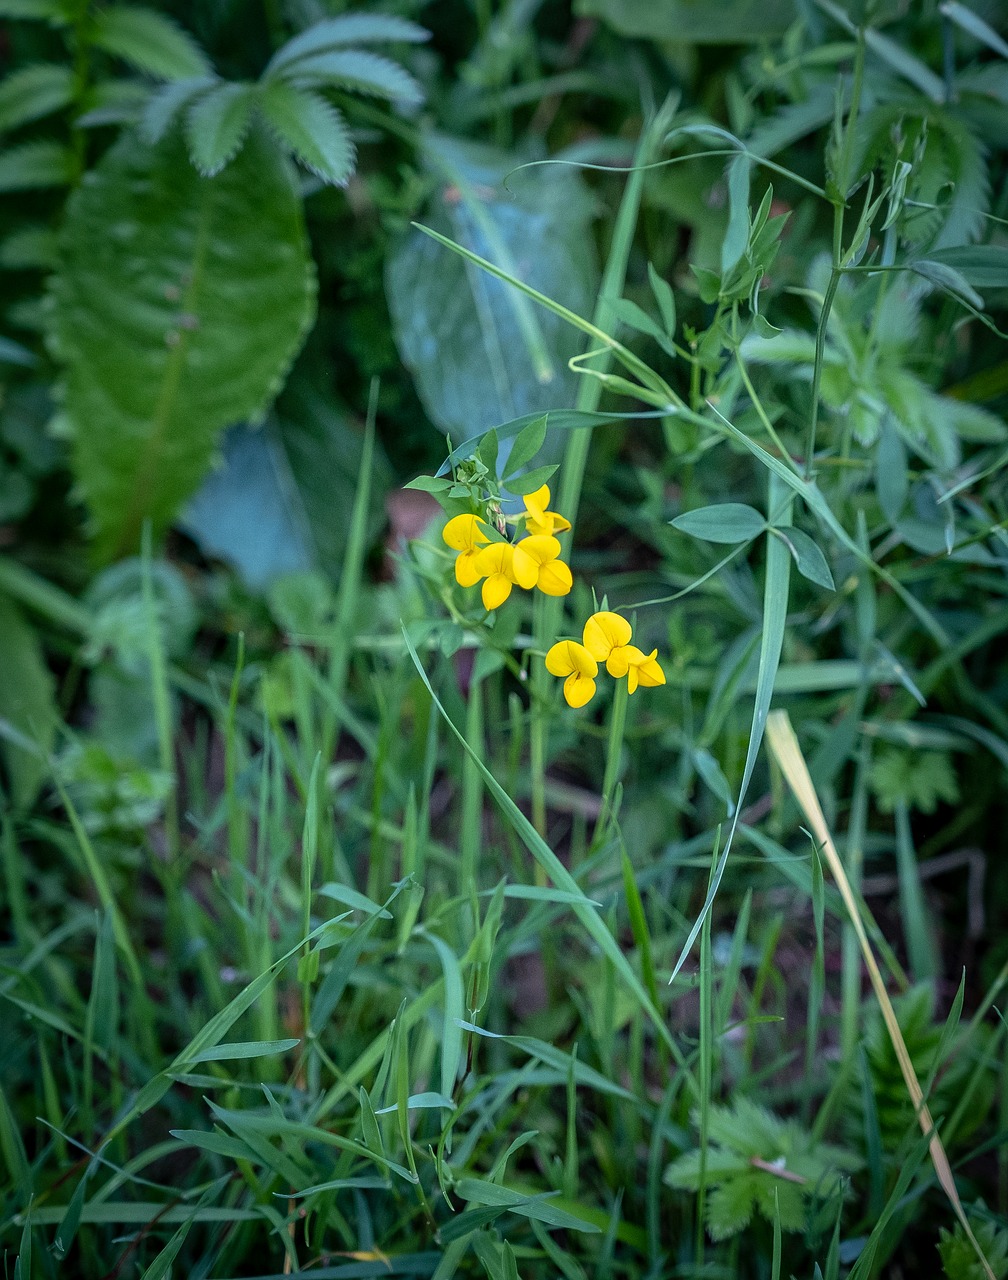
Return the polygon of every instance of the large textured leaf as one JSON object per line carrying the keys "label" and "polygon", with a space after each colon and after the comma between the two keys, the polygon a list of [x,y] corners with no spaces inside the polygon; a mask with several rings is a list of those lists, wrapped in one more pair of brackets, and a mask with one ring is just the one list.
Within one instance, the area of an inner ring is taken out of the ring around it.
{"label": "large textured leaf", "polygon": [[797,16],[795,0],[718,0],[717,4],[704,0],[619,0],[580,0],[575,9],[583,16],[600,17],[624,35],[694,43],[729,44],[755,42],[781,35]]}
{"label": "large textured leaf", "polygon": [[[457,442],[494,425],[573,402],[578,377],[568,369],[568,361],[582,350],[582,337],[559,317],[535,305],[516,290],[473,267],[414,228],[408,232],[390,257],[385,280],[396,342],[432,421]],[[592,313],[597,273],[589,226],[593,205],[581,181],[565,168],[533,168],[514,175],[505,189],[502,181],[519,163],[513,156],[441,138],[428,140],[425,153],[443,185],[422,220],[582,316]]]}
{"label": "large textured leaf", "polygon": [[191,166],[177,132],[153,149],[129,135],[110,150],[70,200],[61,241],[61,266],[54,279],[53,347],[65,367],[66,410],[74,430],[73,467],[91,514],[99,555],[107,559],[135,548],[145,518],[163,528],[207,471],[220,429],[232,422],[261,414],[280,385],[314,315],[315,280],[293,173],[262,133],[255,130],[238,156],[217,178],[201,178]]}
{"label": "large textured leaf", "polygon": [[54,681],[45,663],[36,634],[12,603],[5,596],[0,599],[0,726],[9,727],[8,735],[0,737],[0,753],[6,773],[6,786],[15,806],[29,806],[34,800],[48,769],[46,757],[53,747],[58,719],[55,703]]}

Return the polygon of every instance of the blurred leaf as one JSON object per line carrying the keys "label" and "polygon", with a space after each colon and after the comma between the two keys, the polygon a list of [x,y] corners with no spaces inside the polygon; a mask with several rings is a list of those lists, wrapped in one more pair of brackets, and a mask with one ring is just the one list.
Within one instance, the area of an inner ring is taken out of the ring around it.
{"label": "blurred leaf", "polygon": [[277,80],[268,82],[262,91],[261,106],[264,115],[282,144],[289,147],[298,160],[325,182],[344,186],[354,169],[355,151],[341,114],[319,94]]}
{"label": "blurred leaf", "polygon": [[396,102],[415,104],[422,102],[424,95],[421,87],[414,77],[396,62],[380,55],[355,49],[322,52],[300,58],[283,72],[284,78],[299,86],[331,87],[384,98]]}
{"label": "blurred leaf", "polygon": [[351,45],[379,42],[398,42],[421,43],[430,38],[426,30],[403,18],[385,14],[345,14],[317,22],[291,39],[276,52],[267,68],[267,75],[289,67],[301,59]]}
{"label": "blurred leaf", "polygon": [[[393,250],[386,268],[386,288],[396,342],[433,424],[460,442],[496,424],[572,403],[579,379],[566,365],[582,348],[581,336],[558,316],[538,308],[516,290],[472,266],[413,227]],[[507,190],[502,182],[519,161],[514,156],[445,138],[429,138],[425,146],[428,163],[442,184],[424,220],[581,315],[592,312],[596,285],[596,268],[589,224],[594,209],[585,187],[568,169],[531,169],[513,177]]]}
{"label": "blurred leaf", "polygon": [[1008,247],[1001,245],[960,245],[936,250],[928,256],[931,265],[940,264],[953,269],[959,278],[976,290],[993,289],[1008,290]]}
{"label": "blurred leaf", "polygon": [[623,35],[687,43],[724,44],[756,43],[782,34],[797,16],[795,0],[723,0],[716,4],[707,4],[699,0],[663,0],[659,5],[650,0],[579,0],[575,7],[582,16],[602,18]]}
{"label": "blurred leaf", "polygon": [[74,77],[69,67],[55,64],[38,64],[19,68],[9,73],[0,85],[0,132],[16,128],[23,124],[43,117],[61,109],[71,100]]}
{"label": "blurred leaf", "polygon": [[73,468],[90,510],[99,556],[112,557],[135,546],[145,518],[161,530],[207,471],[220,430],[229,423],[262,412],[277,390],[313,316],[315,286],[299,201],[289,168],[257,130],[237,159],[219,176],[207,180],[194,173],[177,135],[152,149],[128,134],[106,154],[70,200],[61,240],[61,267],[53,282],[53,346],[65,367],[66,410],[74,429]]}
{"label": "blurred leaf", "polygon": [[146,8],[123,5],[98,10],[94,18],[90,39],[97,46],[140,70],[160,79],[177,80],[211,74],[212,68],[205,54],[192,37],[167,16]]}
{"label": "blurred leaf", "polygon": [[10,600],[0,596],[0,692],[0,727],[5,721],[23,741],[23,745],[0,733],[0,751],[6,774],[6,787],[15,806],[25,809],[32,804],[48,772],[47,756],[54,746],[59,719],[56,707],[54,680],[47,666],[36,633]]}
{"label": "blurred leaf", "polygon": [[62,16],[62,5],[60,0],[0,0],[0,17],[15,19],[59,20]]}
{"label": "blurred leaf", "polygon": [[219,85],[203,96],[191,107],[187,119],[187,137],[190,157],[197,170],[206,176],[212,176],[221,170],[237,153],[247,133],[251,121],[254,98],[251,86],[227,83]]}
{"label": "blurred leaf", "polygon": [[68,149],[58,143],[41,140],[7,148],[0,156],[0,192],[41,189],[64,185],[71,181],[73,170],[73,159]]}

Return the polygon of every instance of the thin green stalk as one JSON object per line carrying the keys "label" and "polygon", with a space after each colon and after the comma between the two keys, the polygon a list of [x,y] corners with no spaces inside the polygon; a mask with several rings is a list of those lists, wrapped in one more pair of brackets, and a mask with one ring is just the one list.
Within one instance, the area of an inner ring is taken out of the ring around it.
{"label": "thin green stalk", "polygon": [[[713,1071],[713,964],[711,934],[711,911],[704,916],[701,934],[699,977],[700,983],[699,1066],[699,1163],[695,1250],[695,1261],[698,1268],[703,1268],[705,1250],[706,1178]],[[720,836],[719,828],[713,851],[709,881],[709,889],[714,883],[717,871]]]}
{"label": "thin green stalk", "polygon": [[[462,763],[462,818],[459,892],[464,896],[477,887],[478,863],[481,841],[483,790],[480,772],[472,756],[465,754]],[[467,742],[480,758],[485,754],[485,742],[482,683],[474,667],[469,687],[465,732]]]}
{"label": "thin green stalk", "polygon": [[158,743],[160,769],[172,780],[172,786],[165,802],[165,830],[170,866],[177,867],[180,854],[180,835],[178,815],[178,779],[175,765],[174,742],[171,707],[171,696],[168,684],[161,624],[155,604],[151,571],[152,557],[151,543],[152,539],[150,523],[145,521],[142,534],[141,562],[142,570],[142,596],[144,609],[152,696]]}
{"label": "thin green stalk", "polygon": [[597,849],[616,822],[616,786],[619,781],[620,766],[623,756],[623,739],[626,733],[627,705],[630,699],[629,686],[627,680],[617,680],[609,726],[609,744],[606,749],[606,761],[605,774],[602,780],[602,803],[591,844],[591,849]]}

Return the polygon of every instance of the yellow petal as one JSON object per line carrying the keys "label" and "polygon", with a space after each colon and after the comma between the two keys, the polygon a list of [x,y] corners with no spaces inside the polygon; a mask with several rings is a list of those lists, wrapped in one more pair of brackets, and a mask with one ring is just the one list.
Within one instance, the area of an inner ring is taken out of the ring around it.
{"label": "yellow petal", "polygon": [[657,687],[666,683],[666,678],[663,670],[656,659],[658,649],[654,649],[651,654],[646,656],[637,668],[641,685],[645,687]]}
{"label": "yellow petal", "polygon": [[527,591],[535,587],[539,572],[539,563],[524,548],[523,544],[530,539],[524,539],[512,549],[511,566],[512,573],[515,583]]}
{"label": "yellow petal", "polygon": [[486,578],[482,587],[482,598],[484,606],[488,611],[497,608],[506,601],[512,590],[512,584],[508,577],[501,573],[494,573]]}
{"label": "yellow petal", "polygon": [[524,503],[528,512],[535,517],[541,520],[550,501],[550,491],[548,485],[543,484],[540,488],[524,497]]}
{"label": "yellow petal", "polygon": [[593,697],[596,690],[595,680],[575,672],[568,676],[564,684],[564,697],[569,706],[576,709],[582,707]]}
{"label": "yellow petal", "polygon": [[583,638],[585,646],[598,661],[605,661],[613,649],[627,644],[631,640],[632,631],[629,623],[619,615],[608,611],[601,611],[592,615],[585,624]]}
{"label": "yellow petal", "polygon": [[638,686],[639,668],[635,665],[629,664],[627,669],[628,689],[628,693],[632,695],[636,690]]}
{"label": "yellow petal", "polygon": [[478,566],[480,551],[470,550],[461,552],[457,557],[455,563],[455,576],[458,583],[464,587],[473,586],[484,575],[480,573]]}
{"label": "yellow petal", "polygon": [[630,660],[627,650],[633,646],[619,646],[612,649],[606,659],[606,668],[610,675],[616,678],[620,678],[627,674],[630,664]]}
{"label": "yellow petal", "polygon": [[576,641],[562,640],[554,644],[547,653],[545,661],[547,669],[555,676],[568,676],[572,674],[579,674],[593,679],[598,673],[598,665],[585,648]]}
{"label": "yellow petal", "polygon": [[477,545],[489,542],[489,538],[482,532],[481,522],[475,515],[466,513],[455,517],[448,521],[442,532],[442,538],[449,547],[460,551],[473,550]]}
{"label": "yellow petal", "polygon": [[536,585],[545,594],[552,596],[566,596],[572,588],[572,575],[568,566],[560,560],[555,560],[540,569]]}
{"label": "yellow petal", "polygon": [[559,541],[550,535],[535,534],[525,537],[515,545],[514,551],[517,556],[519,551],[526,555],[538,565],[545,565],[556,559],[560,555],[561,549]]}

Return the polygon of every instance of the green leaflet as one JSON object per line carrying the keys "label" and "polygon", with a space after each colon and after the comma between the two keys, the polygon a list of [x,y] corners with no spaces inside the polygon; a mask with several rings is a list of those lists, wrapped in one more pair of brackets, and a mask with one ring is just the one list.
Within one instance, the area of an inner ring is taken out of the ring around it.
{"label": "green leaflet", "polygon": [[260,131],[254,130],[240,155],[215,179],[200,178],[190,166],[180,138],[172,135],[151,149],[129,134],[113,147],[70,199],[60,245],[60,266],[53,282],[52,340],[64,368],[65,404],[74,431],[73,469],[90,511],[98,556],[107,560],[135,548],[145,519],[161,530],[208,470],[221,428],[237,420],[261,414],[277,391],[314,317],[315,281],[297,190],[288,165]]}

